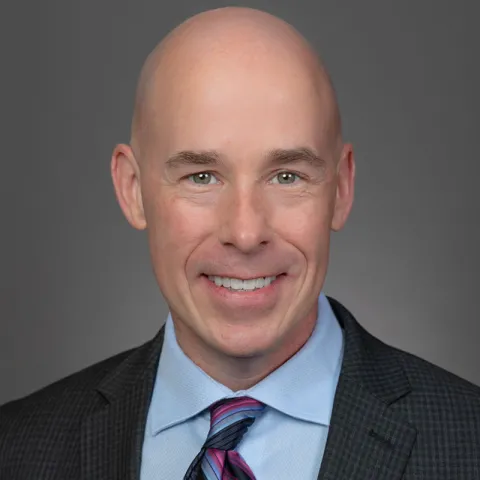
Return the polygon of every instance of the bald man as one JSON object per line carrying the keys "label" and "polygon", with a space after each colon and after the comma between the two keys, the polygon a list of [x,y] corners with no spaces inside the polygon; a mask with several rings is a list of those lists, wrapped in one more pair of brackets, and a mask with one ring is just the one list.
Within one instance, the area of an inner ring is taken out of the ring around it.
{"label": "bald man", "polygon": [[353,203],[355,167],[352,146],[342,140],[340,117],[334,91],[324,67],[305,40],[290,25],[265,13],[244,8],[226,8],[198,14],[172,31],[148,57],[138,84],[130,145],[117,145],[111,160],[112,179],[121,209],[132,226],[147,233],[154,272],[170,311],[164,327],[152,341],[91,367],[23,399],[7,404],[0,411],[0,479],[119,480],[232,480],[328,480],[469,480],[480,479],[480,389],[418,358],[388,346],[365,331],[342,305],[322,293],[329,255],[330,232],[343,228]]}

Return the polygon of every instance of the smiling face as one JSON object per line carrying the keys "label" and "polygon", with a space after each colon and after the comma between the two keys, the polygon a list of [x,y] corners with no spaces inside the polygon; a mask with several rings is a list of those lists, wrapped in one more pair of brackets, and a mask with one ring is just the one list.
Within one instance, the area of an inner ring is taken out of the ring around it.
{"label": "smiling face", "polygon": [[217,51],[211,62],[192,48],[187,52],[181,52],[182,61],[170,66],[168,78],[153,75],[149,105],[155,106],[162,115],[150,115],[135,154],[125,146],[117,147],[111,167],[120,203],[131,223],[138,228],[146,226],[154,271],[161,290],[170,308],[180,346],[197,363],[213,363],[220,358],[269,358],[281,364],[306,341],[316,321],[318,296],[324,283],[328,261],[330,230],[341,228],[349,212],[353,194],[353,159],[350,147],[341,145],[335,127],[335,104],[326,78],[304,66],[295,48],[276,56],[271,50],[262,54],[255,48],[251,54],[229,50],[228,54]]}

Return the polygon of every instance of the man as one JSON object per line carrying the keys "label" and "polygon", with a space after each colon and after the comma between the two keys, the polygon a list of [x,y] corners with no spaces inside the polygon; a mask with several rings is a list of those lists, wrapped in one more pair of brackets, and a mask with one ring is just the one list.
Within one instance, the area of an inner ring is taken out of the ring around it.
{"label": "man", "polygon": [[388,346],[368,334],[341,304],[321,294],[327,269],[330,231],[342,229],[353,202],[355,164],[351,145],[343,143],[338,108],[327,72],[306,42],[291,26],[265,13],[245,8],[226,8],[198,14],[175,29],[149,56],[139,79],[130,145],[118,145],[113,152],[111,169],[117,197],[124,214],[133,227],[147,230],[154,272],[171,311],[164,329],[149,343],[109,359],[20,400],[6,404],[0,411],[0,479],[138,479],[142,480],[199,479],[406,479],[480,479],[480,389],[418,358]]}

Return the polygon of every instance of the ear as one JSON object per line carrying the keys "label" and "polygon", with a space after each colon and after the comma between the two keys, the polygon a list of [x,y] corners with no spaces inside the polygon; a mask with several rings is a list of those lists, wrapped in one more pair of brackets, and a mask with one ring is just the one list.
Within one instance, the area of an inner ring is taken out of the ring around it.
{"label": "ear", "polygon": [[116,194],[117,199],[124,214],[129,223],[136,229],[142,230],[146,228],[146,222],[143,205],[141,192],[140,169],[131,147],[124,144],[118,144],[115,148],[112,154],[111,165],[111,174]]}
{"label": "ear", "polygon": [[355,164],[352,144],[345,144],[342,149],[341,155],[337,167],[336,179],[337,183],[336,188],[336,194],[334,210],[331,227],[335,231],[340,230],[345,224],[351,210],[353,203],[354,196]]}

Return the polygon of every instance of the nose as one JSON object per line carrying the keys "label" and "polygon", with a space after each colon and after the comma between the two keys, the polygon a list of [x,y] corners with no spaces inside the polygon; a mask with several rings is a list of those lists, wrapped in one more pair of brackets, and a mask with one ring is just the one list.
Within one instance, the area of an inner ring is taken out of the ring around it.
{"label": "nose", "polygon": [[224,245],[230,245],[244,253],[252,253],[269,243],[271,235],[271,231],[268,220],[268,211],[267,202],[261,198],[261,193],[254,186],[240,188],[231,188],[231,191],[227,193],[222,202],[222,213],[220,217],[219,240]]}

